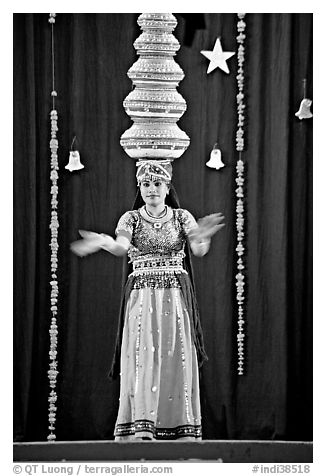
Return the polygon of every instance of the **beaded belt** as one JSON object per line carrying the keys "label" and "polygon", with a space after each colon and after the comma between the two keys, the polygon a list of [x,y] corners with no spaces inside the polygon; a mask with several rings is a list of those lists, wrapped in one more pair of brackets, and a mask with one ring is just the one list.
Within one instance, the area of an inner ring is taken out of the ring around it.
{"label": "beaded belt", "polygon": [[138,272],[151,271],[173,271],[173,272],[177,271],[184,272],[183,265],[183,255],[178,256],[158,257],[153,257],[147,258],[149,257],[136,258],[133,262],[133,269],[134,273],[132,274],[137,274]]}
{"label": "beaded belt", "polygon": [[187,274],[182,264],[183,257],[180,253],[179,256],[157,257],[150,258],[146,257],[138,258],[133,261],[133,271],[130,275],[136,277],[134,288],[145,288],[143,287],[157,288],[180,287],[180,284],[177,275],[183,273]]}

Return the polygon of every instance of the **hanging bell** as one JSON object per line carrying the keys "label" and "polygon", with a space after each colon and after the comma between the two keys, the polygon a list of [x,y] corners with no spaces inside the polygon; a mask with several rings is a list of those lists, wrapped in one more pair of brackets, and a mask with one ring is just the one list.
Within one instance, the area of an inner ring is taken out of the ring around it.
{"label": "hanging bell", "polygon": [[69,163],[64,167],[67,169],[71,172],[74,171],[79,170],[84,168],[84,166],[82,163],[81,165],[79,151],[75,150],[74,151],[70,151],[69,158]]}
{"label": "hanging bell", "polygon": [[225,165],[222,161],[222,157],[220,149],[218,149],[217,144],[217,142],[214,146],[212,152],[211,150],[210,158],[208,162],[206,162],[206,165],[211,168],[215,168],[217,170],[225,166]]}
{"label": "hanging bell", "polygon": [[295,114],[300,120],[304,119],[308,119],[312,117],[313,117],[313,115],[310,110],[310,108],[312,104],[312,100],[311,100],[307,98],[303,98],[305,99],[302,99],[299,109]]}

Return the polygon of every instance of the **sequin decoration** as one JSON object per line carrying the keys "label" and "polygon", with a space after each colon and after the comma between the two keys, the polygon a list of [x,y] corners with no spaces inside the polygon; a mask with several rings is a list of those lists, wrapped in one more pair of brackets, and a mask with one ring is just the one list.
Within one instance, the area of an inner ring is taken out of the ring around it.
{"label": "sequin decoration", "polygon": [[181,344],[181,354],[182,364],[184,379],[184,394],[186,414],[187,420],[189,424],[190,422],[189,401],[188,389],[186,369],[185,360],[185,355],[183,337],[181,317],[182,313],[180,312],[180,308],[181,306],[179,300],[179,295],[176,291],[175,295],[176,309],[180,340]]}
{"label": "sequin decoration", "polygon": [[142,319],[143,299],[143,292],[141,289],[139,298],[140,300],[139,308],[138,323],[137,329],[136,348],[136,370],[135,389],[135,393],[136,395],[138,389],[139,375],[139,362],[140,342],[141,323]]}
{"label": "sequin decoration", "polygon": [[[138,420],[132,423],[119,424],[116,430],[116,436],[121,436],[134,435],[138,433],[144,432],[148,432],[152,434],[155,439],[160,440],[171,440],[184,437],[188,437],[201,438],[202,432],[201,425],[181,425],[174,428],[156,428],[153,422],[149,420]],[[156,413],[152,410],[150,413],[153,415]]]}
{"label": "sequin decoration", "polygon": [[140,210],[127,211],[120,219],[116,228],[116,234],[126,233],[132,238],[131,245],[128,254],[132,263],[136,258],[150,255],[155,256],[166,255],[171,257],[176,255],[180,252],[184,250],[185,239],[190,230],[197,226],[196,220],[187,210],[179,209],[173,209],[171,219],[164,223],[159,231],[154,229],[151,222],[146,221],[142,215]]}
{"label": "sequin decoration", "polygon": [[143,273],[142,275],[138,275],[133,285],[133,289],[152,288],[152,289],[165,288],[180,288],[180,283],[176,275],[169,275],[154,273]]}
{"label": "sequin decoration", "polygon": [[116,235],[122,234],[131,237],[131,246],[128,253],[134,269],[132,275],[136,277],[133,285],[133,289],[149,288],[155,289],[162,288],[180,288],[180,283],[178,278],[178,274],[187,272],[183,269],[184,247],[187,235],[191,229],[197,226],[195,219],[186,209],[169,209],[169,215],[171,218],[163,223],[159,231],[155,230],[150,222],[146,221],[142,213],[142,209],[134,211],[126,212],[120,219],[116,228]]}

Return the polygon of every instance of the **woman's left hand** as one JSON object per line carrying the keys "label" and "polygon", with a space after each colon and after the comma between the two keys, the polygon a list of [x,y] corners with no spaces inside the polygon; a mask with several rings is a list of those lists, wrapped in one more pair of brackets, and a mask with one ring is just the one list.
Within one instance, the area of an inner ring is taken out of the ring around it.
{"label": "woman's left hand", "polygon": [[214,234],[225,226],[225,223],[222,223],[225,217],[220,213],[215,213],[206,216],[198,220],[198,227],[191,230],[189,234],[190,239],[198,242],[202,242],[209,241]]}

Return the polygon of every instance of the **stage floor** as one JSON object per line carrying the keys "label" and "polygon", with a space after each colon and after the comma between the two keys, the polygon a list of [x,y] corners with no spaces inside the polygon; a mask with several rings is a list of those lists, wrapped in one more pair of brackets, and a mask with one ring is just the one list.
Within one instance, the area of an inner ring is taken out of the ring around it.
{"label": "stage floor", "polygon": [[13,461],[38,461],[42,462],[67,461],[156,461],[207,461],[216,462],[220,460],[225,463],[313,463],[313,442],[245,440],[205,440],[198,442],[167,441],[159,442],[128,442],[100,441],[58,441],[50,443],[46,442],[34,442],[14,443],[13,450]]}

